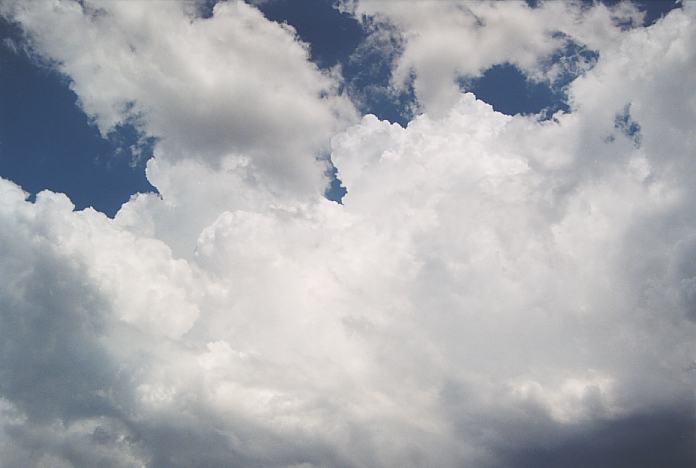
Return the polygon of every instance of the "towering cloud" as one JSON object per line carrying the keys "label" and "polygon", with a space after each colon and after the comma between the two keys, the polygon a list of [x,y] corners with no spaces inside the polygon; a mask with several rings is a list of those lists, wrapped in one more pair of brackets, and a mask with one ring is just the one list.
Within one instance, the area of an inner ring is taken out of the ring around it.
{"label": "towering cloud", "polygon": [[[126,467],[258,466],[685,467],[695,465],[696,212],[693,207],[696,139],[691,125],[695,117],[696,9],[688,4],[649,27],[640,27],[638,11],[629,5],[581,7],[554,2],[533,9],[524,4],[424,2],[405,9],[389,2],[342,5],[356,13],[391,22],[406,39],[392,74],[395,87],[411,75],[422,112],[404,128],[369,115],[357,119],[352,104],[340,93],[341,75],[316,69],[290,27],[269,22],[252,6],[236,1],[216,5],[210,18],[201,18],[189,2],[3,2],[1,12],[22,26],[34,51],[69,77],[84,109],[103,133],[128,120],[158,140],[147,174],[161,195],[135,195],[112,220],[92,210],[75,211],[66,196],[45,191],[30,203],[21,188],[3,179],[0,184],[0,466],[103,466]],[[509,61],[536,78],[553,80],[553,63],[544,62],[571,39],[599,51],[597,63],[576,78],[567,89],[571,111],[547,120],[501,114],[456,86],[456,80]],[[341,205],[323,199],[325,158],[329,154],[349,192]]]}

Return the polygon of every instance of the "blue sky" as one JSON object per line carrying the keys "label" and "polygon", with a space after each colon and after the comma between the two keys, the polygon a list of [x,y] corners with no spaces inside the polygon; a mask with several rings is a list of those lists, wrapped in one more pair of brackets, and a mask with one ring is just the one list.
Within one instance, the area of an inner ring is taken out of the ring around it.
{"label": "blue sky", "polygon": [[[103,137],[77,104],[77,96],[70,90],[68,77],[63,76],[25,51],[20,29],[3,19],[0,23],[0,64],[0,176],[14,181],[33,194],[45,189],[67,193],[78,209],[90,206],[112,217],[133,193],[157,190],[147,181],[144,173],[146,160],[151,156],[152,146],[145,135],[139,135],[132,126],[126,125]],[[297,2],[285,0],[272,0],[260,3],[260,9],[269,20],[291,24],[301,39],[310,45],[311,58],[319,67],[326,68],[341,64],[345,82],[352,92],[361,95],[360,110],[405,126],[410,118],[409,105],[414,99],[412,92],[390,97],[381,92],[388,86],[390,73],[389,59],[378,52],[355,54],[367,35],[365,29],[355,18],[332,7],[333,0],[308,0]],[[509,114],[567,110],[563,88],[572,76],[551,86],[547,83],[529,80],[514,65],[495,65],[480,77],[462,83],[462,87],[493,106],[497,111]],[[678,5],[669,1],[647,1],[638,3],[646,12],[646,25]],[[338,201],[344,192],[337,180],[333,180],[326,196]]]}

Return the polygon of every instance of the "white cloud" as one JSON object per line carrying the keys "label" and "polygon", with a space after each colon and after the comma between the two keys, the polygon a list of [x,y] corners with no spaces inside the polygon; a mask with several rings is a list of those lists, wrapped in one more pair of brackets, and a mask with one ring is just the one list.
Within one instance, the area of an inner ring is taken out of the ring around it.
{"label": "white cloud", "polygon": [[308,61],[308,48],[297,40],[291,27],[267,21],[258,10],[241,1],[218,3],[211,18],[196,18],[191,4],[171,1],[90,1],[81,3],[70,1],[6,2],[3,9],[28,32],[35,48],[71,78],[71,85],[86,113],[93,118],[103,135],[119,124],[134,122],[147,134],[162,139],[156,150],[157,157],[165,160],[197,159],[215,165],[226,159],[238,159],[252,165],[255,183],[267,185],[286,196],[298,193],[321,193],[325,186],[324,165],[316,160],[326,148],[327,137],[353,118],[352,104],[336,94],[337,82]]}
{"label": "white cloud", "polygon": [[[693,306],[695,216],[690,178],[696,144],[689,123],[696,109],[690,86],[674,87],[675,79],[691,84],[696,58],[690,46],[696,28],[694,7],[674,12],[650,28],[621,31],[608,24],[614,43],[604,42],[598,64],[569,87],[574,112],[545,122],[499,114],[470,94],[456,93],[456,100],[433,115],[425,112],[404,128],[368,116],[343,131],[331,114],[331,100],[317,97],[332,81],[307,63],[306,53],[287,30],[266,21],[251,7],[236,3],[216,7],[214,20],[191,19],[174,3],[155,4],[161,16],[147,16],[152,4],[104,3],[105,12],[88,16],[75,4],[59,2],[12,7],[42,53],[61,59],[85,108],[105,130],[124,116],[114,103],[134,100],[142,115],[142,128],[163,138],[147,173],[162,194],[135,196],[113,220],[91,210],[75,212],[65,196],[44,192],[31,204],[12,182],[0,182],[0,395],[2,465],[52,466],[544,466],[528,454],[541,446],[563,464],[563,447],[584,451],[606,431],[634,423],[643,430],[626,436],[628,447],[641,455],[651,437],[691,428],[694,380]],[[349,191],[342,206],[321,198],[313,157],[325,143]],[[486,13],[522,9],[528,17],[534,60],[556,46],[537,34],[555,3],[538,11],[519,6],[480,6]],[[260,76],[258,65],[271,79],[247,91],[258,127],[252,132],[238,121],[243,112],[216,92],[244,93],[235,83]],[[272,93],[276,77],[285,84],[294,109],[308,120],[274,119],[285,101]],[[631,117],[640,124],[641,146],[613,125],[628,103]],[[188,109],[179,78],[195,72],[211,76],[187,84],[201,111]],[[616,466],[623,453],[600,444],[593,466]],[[137,53],[106,73],[107,51],[126,51],[130,40]],[[171,95],[160,96],[169,81],[134,79],[154,68],[177,84]],[[687,466],[694,458],[681,446],[670,446],[675,466]],[[305,178],[258,161],[286,162],[312,175]],[[210,131],[211,126],[231,133],[202,139],[186,137],[187,132]],[[94,48],[81,45],[96,25],[105,26]],[[262,66],[256,62],[284,52],[297,54]],[[667,423],[654,429],[639,418],[647,414]],[[494,57],[526,55],[491,46]],[[284,196],[275,189],[291,178]],[[607,15],[598,6],[585,15]],[[226,56],[240,67],[225,69]]]}
{"label": "white cloud", "polygon": [[523,1],[489,2],[437,1],[414,2],[370,0],[346,0],[341,2],[342,8],[360,18],[376,18],[394,24],[404,37],[404,49],[393,70],[392,83],[397,90],[412,84],[419,104],[432,115],[443,115],[456,99],[459,92],[458,78],[477,77],[495,64],[512,63],[534,80],[551,79],[558,72],[557,68],[549,68],[548,62],[552,53],[560,49],[571,39],[598,51],[616,41],[621,32],[620,23],[641,24],[642,14],[628,2],[623,2],[611,8],[598,4],[588,7],[576,2],[543,2],[535,9]]}

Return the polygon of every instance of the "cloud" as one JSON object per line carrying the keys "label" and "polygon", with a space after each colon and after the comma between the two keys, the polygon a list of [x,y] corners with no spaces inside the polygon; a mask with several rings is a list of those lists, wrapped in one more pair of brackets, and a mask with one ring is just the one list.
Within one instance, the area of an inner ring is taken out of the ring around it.
{"label": "cloud", "polygon": [[[357,0],[341,1],[341,7],[364,21],[379,20],[393,24],[402,34],[405,44],[392,72],[392,85],[398,91],[412,85],[421,107],[432,115],[441,115],[456,101],[459,90],[458,79],[478,77],[486,70],[497,64],[508,63],[516,66],[534,80],[552,80],[558,77],[560,61],[550,61],[555,52],[576,41],[594,50],[599,50],[615,41],[620,33],[622,26],[641,24],[643,14],[626,1],[610,8],[600,3],[587,7],[575,2],[544,2],[532,9],[525,1],[497,2],[473,2],[447,1],[410,3],[401,1]],[[565,67],[576,68],[576,59]]]}
{"label": "cloud", "polygon": [[161,139],[156,151],[157,158],[172,161],[195,159],[215,165],[228,158],[253,167],[256,183],[267,184],[286,195],[301,192],[322,193],[325,185],[324,166],[316,160],[326,146],[328,136],[353,118],[352,104],[336,93],[337,81],[309,62],[307,46],[297,41],[292,27],[267,21],[257,9],[240,1],[218,3],[210,18],[198,18],[192,4],[166,1],[122,2],[12,2],[4,3],[3,10],[27,32],[35,49],[68,76],[85,112],[92,117],[103,135],[124,122],[134,123],[146,134]]}
{"label": "cloud", "polygon": [[[11,181],[0,182],[0,394],[2,466],[474,466],[693,466],[694,426],[693,257],[696,225],[691,179],[695,141],[690,125],[696,105],[691,92],[696,60],[692,46],[696,11],[688,5],[648,28],[621,29],[611,23],[611,10],[598,6],[575,13],[606,27],[597,64],[568,85],[572,112],[541,122],[532,116],[506,116],[459,90],[437,112],[429,113],[429,99],[417,94],[426,111],[403,127],[368,115],[353,123],[333,110],[351,108],[332,88],[340,79],[319,72],[289,29],[267,21],[252,7],[238,2],[216,6],[212,19],[199,19],[177,3],[36,3],[3,7],[27,32],[34,47],[70,76],[83,105],[103,131],[136,111],[142,130],[161,139],[146,173],[162,194],[135,195],[112,220],[92,210],[75,211],[66,196],[43,191],[32,204]],[[491,46],[491,63],[528,52],[529,66],[557,46],[543,28],[550,10],[577,8],[554,2],[547,7],[475,5],[494,27],[507,31],[512,12],[522,12],[533,44]],[[348,189],[342,206],[321,198],[323,168],[314,161],[324,147]],[[617,118],[640,125],[640,140],[616,125]],[[450,29],[466,35],[480,27],[463,21]],[[461,14],[438,2],[439,14]],[[459,65],[446,56],[438,58],[454,71]],[[415,82],[422,77],[414,60]]]}

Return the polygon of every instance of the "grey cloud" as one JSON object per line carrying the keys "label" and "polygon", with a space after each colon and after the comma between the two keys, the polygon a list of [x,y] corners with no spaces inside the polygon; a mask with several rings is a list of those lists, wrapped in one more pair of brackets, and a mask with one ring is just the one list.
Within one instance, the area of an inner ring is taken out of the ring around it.
{"label": "grey cloud", "polygon": [[99,294],[81,271],[86,267],[68,257],[52,254],[49,241],[28,233],[7,232],[11,224],[6,224],[2,232],[1,251],[3,262],[0,307],[2,314],[2,340],[3,344],[1,382],[2,394],[16,403],[33,419],[67,418],[115,412],[112,404],[104,397],[98,396],[99,390],[107,390],[114,385],[115,367],[99,347],[98,340],[108,319],[110,304]]}
{"label": "grey cloud", "polygon": [[657,408],[628,416],[624,418],[577,427],[554,427],[555,435],[544,440],[515,447],[502,443],[495,448],[500,460],[495,466],[517,468],[544,468],[559,467],[578,468],[590,466],[600,468],[654,468],[666,466],[678,468],[687,468],[696,465],[696,449],[694,445],[696,438],[696,420],[692,405],[688,404],[680,407]]}
{"label": "grey cloud", "polygon": [[[570,33],[602,51],[595,66],[569,84],[573,112],[542,122],[533,117],[504,116],[471,95],[457,91],[441,112],[417,115],[405,128],[368,116],[344,130],[315,90],[340,80],[318,74],[290,30],[269,23],[247,4],[221,5],[212,19],[192,19],[174,3],[107,2],[98,18],[87,17],[77,3],[6,3],[44,55],[62,57],[86,110],[106,129],[123,116],[110,106],[131,99],[143,108],[143,126],[168,133],[147,173],[162,195],[137,195],[112,220],[91,210],[76,212],[65,197],[45,191],[32,203],[10,182],[0,181],[0,446],[3,466],[560,467],[694,464],[694,140],[689,122],[694,110],[691,87],[672,87],[694,69],[694,8],[674,12],[647,29],[622,30],[614,25],[611,11],[599,6],[581,11],[553,1],[546,9],[531,10],[521,4],[476,7],[491,17],[486,24],[507,30],[512,12],[524,11],[523,27],[533,30],[529,65],[555,47],[542,25],[552,13],[569,9],[583,16]],[[322,199],[311,160],[292,150],[282,155],[273,152],[301,127],[304,131],[287,144],[306,151],[329,143],[332,159],[349,190],[342,206]],[[183,81],[160,93],[149,93],[148,42],[170,38],[159,72],[171,69],[201,79],[188,82],[200,106],[188,110],[188,94],[170,103]],[[271,55],[290,51],[293,59],[265,64],[279,79],[291,81],[288,100],[266,101],[254,84],[257,45]],[[429,24],[428,34],[449,10],[445,5],[395,13],[403,29]],[[246,106],[262,106],[253,119],[270,133],[242,124],[243,109],[226,106],[227,79],[240,85]],[[313,108],[322,122],[317,140],[303,141],[313,121],[291,122],[287,109]],[[240,67],[215,69],[233,26],[249,21],[249,36],[235,39],[227,57]],[[639,122],[640,146],[616,128],[616,118],[630,101],[630,121]],[[299,163],[300,176],[284,196],[270,180]],[[513,52],[489,42],[480,60],[501,60]],[[450,25],[455,35],[434,40],[438,45],[468,34],[469,23]],[[207,152],[245,151],[212,163],[199,156]],[[103,51],[113,51],[117,72],[103,73]],[[271,41],[242,48],[235,42],[269,34]],[[201,28],[191,43],[173,25]],[[92,47],[87,38],[101,23],[99,43]],[[451,57],[435,57],[446,69],[457,68]]]}

